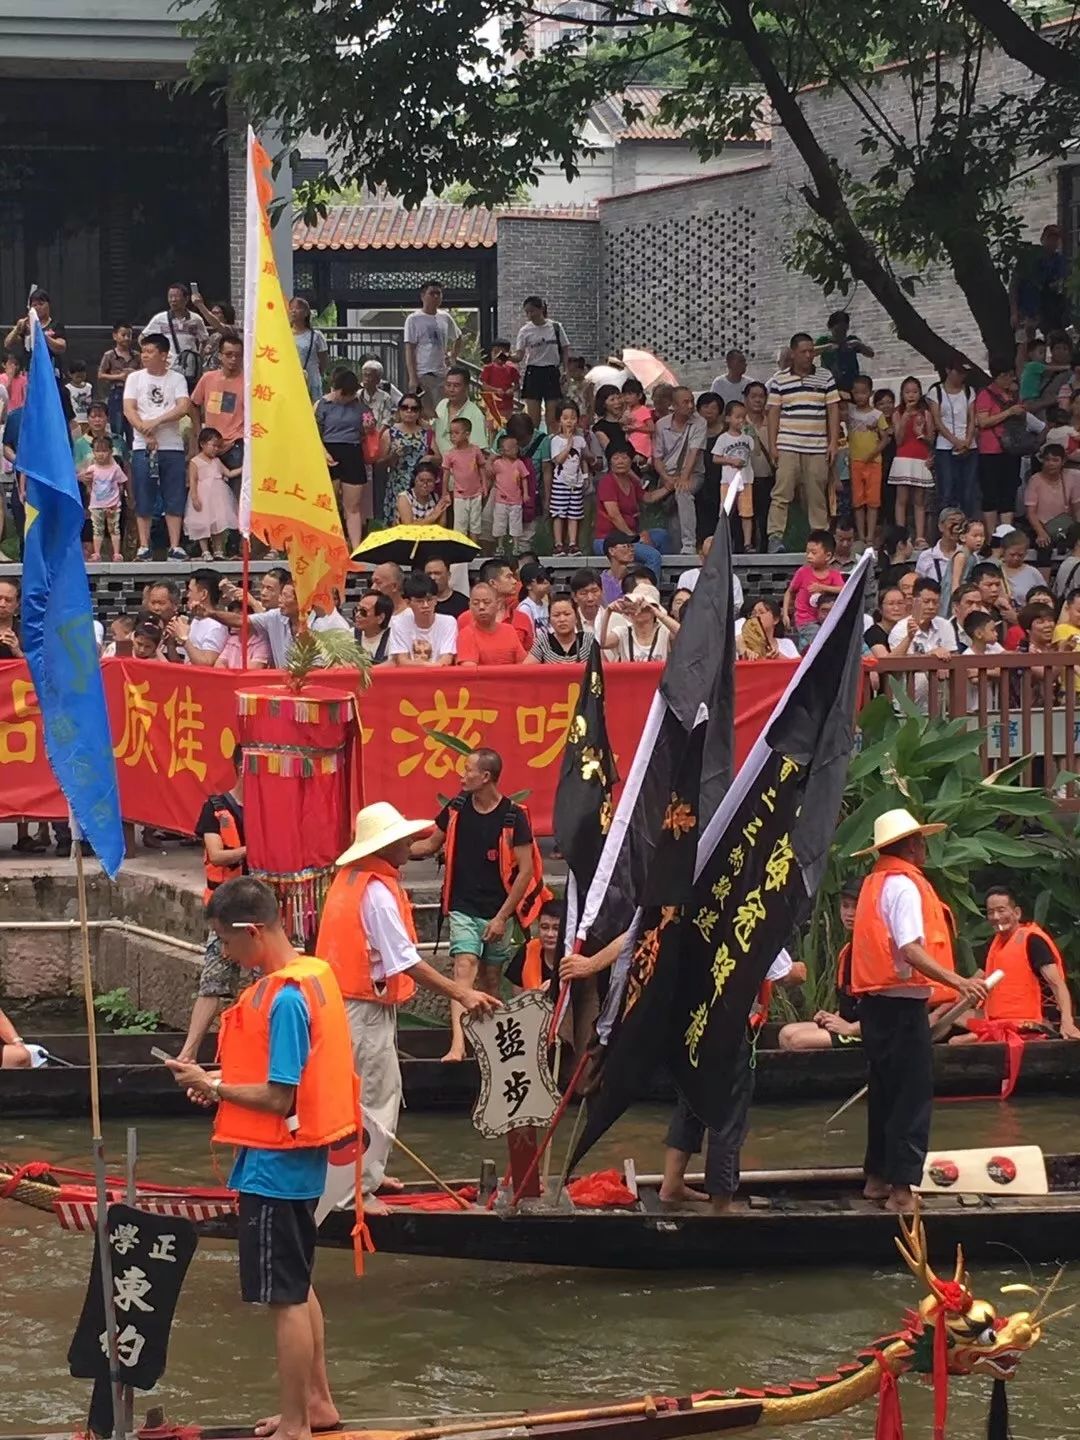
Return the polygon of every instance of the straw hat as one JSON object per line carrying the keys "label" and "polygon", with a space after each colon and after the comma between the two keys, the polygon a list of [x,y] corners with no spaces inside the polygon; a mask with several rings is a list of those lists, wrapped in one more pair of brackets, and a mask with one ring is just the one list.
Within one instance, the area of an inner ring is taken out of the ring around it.
{"label": "straw hat", "polygon": [[933,835],[944,831],[947,827],[944,823],[920,824],[907,809],[897,808],[886,812],[877,818],[874,823],[873,842],[870,846],[852,853],[852,858],[868,855],[894,844],[913,835]]}
{"label": "straw hat", "polygon": [[343,866],[377,853],[398,841],[429,832],[433,826],[429,820],[406,820],[395,807],[387,802],[376,802],[358,811],[355,823],[354,844],[335,861],[337,866]]}

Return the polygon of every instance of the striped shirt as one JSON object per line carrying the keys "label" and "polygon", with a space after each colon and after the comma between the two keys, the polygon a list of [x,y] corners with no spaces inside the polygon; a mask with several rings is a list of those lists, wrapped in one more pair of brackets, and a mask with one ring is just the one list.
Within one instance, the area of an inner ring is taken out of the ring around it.
{"label": "striped shirt", "polygon": [[569,651],[563,649],[562,645],[549,631],[538,629],[531,653],[534,659],[541,663],[572,664],[580,664],[587,659],[594,642],[593,636],[586,632],[577,632],[573,646]]}
{"label": "striped shirt", "polygon": [[810,454],[825,454],[828,444],[827,406],[839,404],[840,394],[833,374],[828,370],[816,368],[807,375],[799,375],[788,369],[776,373],[769,382],[767,408],[780,410],[777,450]]}

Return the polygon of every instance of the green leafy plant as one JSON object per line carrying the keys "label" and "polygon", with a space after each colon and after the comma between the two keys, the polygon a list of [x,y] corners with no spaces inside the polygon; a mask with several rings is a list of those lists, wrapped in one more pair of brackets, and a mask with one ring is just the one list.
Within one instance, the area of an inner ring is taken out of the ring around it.
{"label": "green leafy plant", "polygon": [[157,1010],[140,1010],[134,1003],[127,987],[118,987],[94,997],[94,1008],[116,1034],[130,1034],[153,1033],[162,1027],[163,1016]]}
{"label": "green leafy plant", "polygon": [[366,689],[370,684],[370,659],[351,631],[313,631],[307,628],[297,635],[287,656],[285,668],[289,676],[289,686],[295,691],[300,691],[315,669],[349,668],[358,671],[360,689]]}
{"label": "green leafy plant", "polygon": [[1074,916],[1080,885],[1080,818],[1059,816],[1046,792],[1018,783],[1030,757],[1022,757],[984,779],[979,756],[982,735],[967,719],[935,720],[920,712],[894,680],[889,694],[877,697],[859,714],[862,750],[853,756],[828,868],[798,950],[809,971],[803,1007],[808,1011],[832,999],[834,960],[845,940],[839,921],[839,892],[844,881],[869,869],[872,859],[851,860],[852,853],[872,843],[874,821],[888,809],[906,807],[922,822],[944,822],[949,828],[928,840],[927,873],[956,918],[958,967],[968,974],[980,963],[990,933],[981,903],[990,882],[1008,880],[1027,914],[1046,926],[1060,944],[1071,975],[1080,976],[1080,941],[1075,934]]}
{"label": "green leafy plant", "polygon": [[[470,755],[475,747],[455,735],[435,729],[425,728],[424,734],[458,754],[465,756]],[[531,794],[531,790],[527,789],[514,792],[508,797],[515,803],[521,803]],[[449,797],[440,793],[437,797],[442,805],[449,804]]]}

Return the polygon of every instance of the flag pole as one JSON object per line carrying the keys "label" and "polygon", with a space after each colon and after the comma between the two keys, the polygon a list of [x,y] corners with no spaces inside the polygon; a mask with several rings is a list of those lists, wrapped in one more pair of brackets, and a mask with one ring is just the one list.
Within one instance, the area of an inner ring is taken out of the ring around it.
{"label": "flag pole", "polygon": [[125,1412],[124,1390],[119,1371],[118,1331],[115,1308],[107,1213],[108,1205],[106,1160],[101,1121],[99,1063],[94,1002],[86,889],[81,833],[72,813],[73,848],[75,856],[81,964],[89,1057],[92,1140],[96,1198],[96,1229],[101,1277],[106,1338],[113,1405],[113,1432],[123,1431]]}
{"label": "flag pole", "polygon": [[249,645],[249,597],[250,575],[250,540],[248,534],[243,534],[241,542],[242,565],[241,626],[241,669],[245,671],[248,667]]}

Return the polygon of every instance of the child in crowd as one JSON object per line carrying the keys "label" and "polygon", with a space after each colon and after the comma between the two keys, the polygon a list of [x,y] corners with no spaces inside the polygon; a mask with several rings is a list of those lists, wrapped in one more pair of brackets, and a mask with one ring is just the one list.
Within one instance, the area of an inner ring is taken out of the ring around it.
{"label": "child in crowd", "polygon": [[575,402],[567,400],[560,405],[557,431],[550,439],[550,467],[547,491],[547,503],[552,522],[555,555],[579,554],[579,527],[584,515],[586,456],[586,442],[580,431],[580,410]]}
{"label": "child in crowd", "polygon": [[536,561],[520,565],[519,578],[525,594],[518,604],[517,609],[529,615],[537,632],[549,629],[549,615],[551,580],[548,570]]}
{"label": "child in crowd", "polygon": [[[874,391],[872,398],[873,406],[880,411],[888,428],[886,443],[882,453],[882,469],[883,481],[890,473],[896,449],[893,427],[896,405],[895,393],[887,386]],[[883,483],[881,522],[887,526],[895,524],[895,492]]]}
{"label": "child in crowd", "polygon": [[68,366],[69,380],[66,386],[71,402],[74,420],[84,433],[87,425],[87,411],[93,397],[92,387],[87,378],[87,368],[84,360],[72,360]]}
{"label": "child in crowd", "polygon": [[102,659],[128,656],[132,655],[132,635],[135,628],[135,617],[122,613],[113,619],[109,627],[110,639],[103,648],[101,654]]}
{"label": "child in crowd", "polygon": [[919,379],[908,376],[901,384],[899,405],[893,419],[896,450],[889,474],[889,484],[895,487],[895,513],[897,524],[906,524],[909,502],[913,503],[915,519],[915,547],[920,550],[927,548],[926,531],[927,499],[934,491],[934,479],[931,464],[935,433],[932,416]]}
{"label": "child in crowd", "polygon": [[839,594],[843,586],[843,575],[831,565],[836,547],[830,531],[818,529],[810,532],[806,544],[806,563],[797,569],[784,596],[782,614],[784,626],[790,632],[794,613],[794,626],[800,653],[804,653],[820,626],[819,607],[823,596]]}
{"label": "child in crowd", "polygon": [[746,431],[747,410],[744,403],[738,400],[727,403],[724,413],[724,428],[712,447],[712,455],[721,466],[720,492],[721,506],[725,505],[729,490],[735,485],[737,493],[735,502],[742,529],[744,552],[753,550],[753,472],[751,462],[753,439]]}
{"label": "child in crowd", "polygon": [[859,539],[870,544],[875,536],[881,504],[883,471],[882,456],[891,436],[890,428],[883,414],[871,400],[873,386],[870,377],[860,374],[854,380],[846,417],[853,516]]}
{"label": "child in crowd", "polygon": [[512,551],[513,541],[521,538],[523,531],[523,509],[525,501],[528,472],[520,457],[517,437],[505,433],[499,441],[498,454],[488,461],[489,482],[494,487],[495,497],[492,518],[492,537],[497,541],[509,536]]}
{"label": "child in crowd", "polygon": [[621,391],[624,398],[623,425],[634,453],[633,465],[637,474],[642,475],[652,466],[652,437],[655,427],[652,408],[647,404],[644,387],[634,376],[622,383]]}
{"label": "child in crowd", "polygon": [[509,360],[511,344],[507,339],[496,339],[489,350],[487,363],[481,368],[480,375],[484,405],[495,430],[502,428],[513,413],[520,376],[519,368]]}
{"label": "child in crowd", "polygon": [[959,545],[952,559],[952,581],[949,594],[955,595],[960,586],[970,580],[975,565],[979,563],[982,551],[985,545],[985,528],[983,520],[968,520],[962,532]]}
{"label": "child in crowd", "polygon": [[585,357],[571,355],[568,360],[566,373],[563,384],[564,397],[577,405],[580,413],[589,413],[591,409],[591,387],[586,380],[587,367]]}
{"label": "child in crowd", "polygon": [[189,537],[199,542],[201,559],[223,559],[227,532],[237,528],[238,518],[236,502],[227,480],[240,476],[240,467],[227,471],[219,457],[223,442],[220,432],[210,426],[200,430],[198,438],[199,454],[193,457],[188,466],[188,500],[183,526]]}
{"label": "child in crowd", "polygon": [[[974,610],[964,619],[962,627],[967,640],[965,653],[976,655],[995,655],[1004,653],[1003,647],[998,641],[998,628],[995,619],[989,614],[980,610]],[[969,714],[977,714],[979,706],[979,675],[986,676],[989,680],[996,681],[1000,675],[1000,669],[985,669],[980,667],[969,670],[967,686],[967,706]],[[997,708],[997,685],[993,684],[987,687],[984,702],[988,708]]]}
{"label": "child in crowd", "polygon": [[463,417],[451,421],[449,427],[451,445],[443,458],[443,472],[446,489],[453,497],[453,528],[479,542],[481,538],[483,503],[489,488],[484,469],[484,451],[471,441],[472,422]]}
{"label": "child in crowd", "polygon": [[98,435],[92,443],[92,459],[87,474],[89,486],[89,509],[93,536],[92,561],[100,562],[102,558],[102,542],[107,532],[111,547],[111,557],[114,562],[121,558],[120,527],[122,488],[126,482],[125,473],[114,457],[112,439],[107,435]]}

